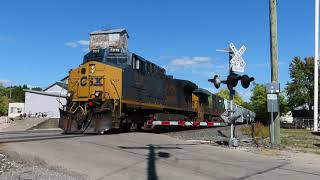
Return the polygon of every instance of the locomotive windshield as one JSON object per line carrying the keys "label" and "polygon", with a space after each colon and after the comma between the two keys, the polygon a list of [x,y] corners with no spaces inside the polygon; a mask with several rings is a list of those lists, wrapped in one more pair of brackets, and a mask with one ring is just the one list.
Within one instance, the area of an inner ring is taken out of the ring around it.
{"label": "locomotive windshield", "polygon": [[129,64],[128,63],[128,54],[125,52],[111,52],[106,49],[102,49],[98,50],[93,50],[86,54],[84,57],[83,63],[85,63],[91,61],[96,61],[104,63],[119,65]]}
{"label": "locomotive windshield", "polygon": [[85,55],[84,58],[83,63],[85,63],[91,61],[96,61],[101,62],[103,61],[103,57],[105,53],[105,49],[99,49],[101,50],[94,51],[92,50]]}

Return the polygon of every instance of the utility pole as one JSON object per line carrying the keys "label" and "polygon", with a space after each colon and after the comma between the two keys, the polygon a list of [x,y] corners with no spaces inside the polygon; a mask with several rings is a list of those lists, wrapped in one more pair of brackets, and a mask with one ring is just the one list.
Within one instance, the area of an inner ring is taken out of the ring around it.
{"label": "utility pole", "polygon": [[[269,0],[269,6],[270,26],[270,36],[271,44],[270,42],[271,58],[271,79],[272,83],[278,83],[279,79],[278,72],[279,72],[278,67],[278,54],[277,35],[277,13],[276,8],[277,4],[277,0]],[[274,138],[274,144],[279,146],[280,142],[280,121],[279,114],[277,111],[276,116],[276,117],[274,121],[274,132],[273,130]],[[271,121],[270,126],[272,123]]]}
{"label": "utility pole", "polygon": [[319,0],[315,0],[315,40],[314,49],[315,53],[314,60],[314,131],[317,132],[318,130],[318,61],[319,57],[318,52],[318,47],[319,29]]}

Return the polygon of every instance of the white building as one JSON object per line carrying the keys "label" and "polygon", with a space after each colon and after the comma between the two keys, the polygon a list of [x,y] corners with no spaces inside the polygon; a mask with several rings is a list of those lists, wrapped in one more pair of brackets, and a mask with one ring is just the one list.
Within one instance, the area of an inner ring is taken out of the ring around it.
{"label": "white building", "polygon": [[40,114],[44,114],[48,116],[46,117],[53,118],[58,118],[60,117],[59,108],[66,104],[66,99],[67,89],[66,84],[59,82],[57,82],[42,91],[29,90],[25,90],[25,106],[24,111],[27,115],[36,116]]}
{"label": "white building", "polygon": [[24,114],[24,103],[9,103],[8,113],[8,117],[13,117],[11,118],[19,116],[22,114]]}

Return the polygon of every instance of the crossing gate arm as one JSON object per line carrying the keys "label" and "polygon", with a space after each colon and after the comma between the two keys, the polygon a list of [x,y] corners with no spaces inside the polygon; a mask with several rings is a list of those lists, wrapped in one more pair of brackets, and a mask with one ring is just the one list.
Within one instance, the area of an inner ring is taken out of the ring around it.
{"label": "crossing gate arm", "polygon": [[147,125],[152,126],[180,126],[185,127],[183,126],[191,127],[189,126],[200,127],[212,127],[225,126],[227,125],[223,122],[208,122],[190,121],[157,121],[149,120],[148,122],[147,120]]}

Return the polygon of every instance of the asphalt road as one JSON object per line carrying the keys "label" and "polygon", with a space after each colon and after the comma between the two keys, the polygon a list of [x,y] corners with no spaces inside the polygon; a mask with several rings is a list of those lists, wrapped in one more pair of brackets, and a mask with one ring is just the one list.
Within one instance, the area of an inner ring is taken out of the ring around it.
{"label": "asphalt road", "polygon": [[201,144],[196,144],[162,135],[147,133],[131,133],[95,136],[60,135],[58,131],[32,133],[24,134],[23,132],[7,134],[0,134],[0,143],[2,142],[1,148],[7,151],[12,151],[17,152],[23,157],[37,157],[46,162],[49,167],[59,167],[67,171],[83,175],[87,179],[104,179],[121,180],[130,179],[135,180],[146,179],[151,180],[170,179],[174,180],[179,179],[187,180],[204,179],[287,179],[293,180],[296,179],[320,179],[319,165],[320,161],[307,165],[278,157],[261,155],[243,151],[236,149],[231,149]]}

